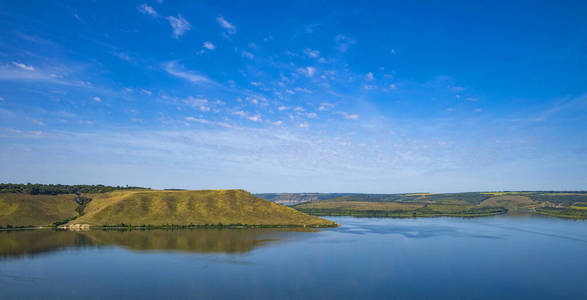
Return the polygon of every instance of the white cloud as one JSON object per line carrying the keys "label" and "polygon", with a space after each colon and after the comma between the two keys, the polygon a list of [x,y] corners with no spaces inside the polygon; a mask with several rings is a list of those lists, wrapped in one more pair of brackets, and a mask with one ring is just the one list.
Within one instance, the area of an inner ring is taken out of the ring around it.
{"label": "white cloud", "polygon": [[146,4],[143,4],[138,7],[138,9],[139,11],[144,14],[147,14],[153,17],[158,17],[158,13],[150,6]]}
{"label": "white cloud", "polygon": [[293,89],[298,92],[302,92],[310,94],[312,94],[312,91],[306,88],[303,88],[297,87]]}
{"label": "white cloud", "polygon": [[306,122],[302,123],[301,124],[300,122],[299,127],[305,129],[309,129],[309,124]]}
{"label": "white cloud", "polygon": [[252,53],[245,50],[242,50],[242,56],[250,59],[254,59],[254,55]]}
{"label": "white cloud", "polygon": [[357,42],[353,39],[341,34],[340,34],[335,37],[335,42],[337,43],[339,51],[344,53],[347,52],[350,47],[356,43]]}
{"label": "white cloud", "polygon": [[279,106],[278,109],[279,111],[283,111],[288,109],[288,107],[284,106]]}
{"label": "white cloud", "polygon": [[258,122],[262,121],[262,120],[261,116],[257,114],[255,115],[251,115],[242,110],[238,111],[236,111],[231,114],[236,115],[237,115],[241,117],[241,118],[245,118],[251,121]]}
{"label": "white cloud", "polygon": [[185,117],[185,120],[191,122],[196,122],[204,124],[210,123],[207,120],[199,118],[194,118],[196,117],[187,116],[189,117]]}
{"label": "white cloud", "polygon": [[394,84],[390,84],[389,88],[393,90],[394,90],[398,87]]}
{"label": "white cloud", "polygon": [[205,48],[209,50],[213,50],[217,47],[214,44],[208,41],[205,41],[203,44],[203,48]]}
{"label": "white cloud", "polygon": [[252,121],[257,122],[263,121],[262,120],[260,115],[250,115],[252,116],[247,116],[247,120],[248,119]]}
{"label": "white cloud", "polygon": [[97,102],[100,102],[101,100],[101,98],[96,96],[97,97],[93,97],[92,99]]}
{"label": "white cloud", "polygon": [[325,111],[330,109],[334,107],[334,104],[329,103],[327,102],[323,102],[321,103],[320,104],[320,105],[318,109],[320,111]]}
{"label": "white cloud", "polygon": [[148,90],[144,89],[140,88],[142,89],[140,89],[141,93],[148,95],[152,95],[152,92]]}
{"label": "white cloud", "polygon": [[186,70],[183,66],[179,65],[176,61],[170,61],[163,65],[164,69],[170,74],[174,76],[191,82],[197,84],[216,84],[215,82],[209,79],[209,78],[194,71]]}
{"label": "white cloud", "polygon": [[371,81],[375,79],[373,74],[372,72],[368,72],[365,77],[366,77],[367,80]]}
{"label": "white cloud", "polygon": [[111,53],[117,57],[128,62],[131,62],[132,60],[132,59],[128,54],[124,52],[119,52],[115,51]]}
{"label": "white cloud", "polygon": [[195,108],[201,110],[199,111],[205,112],[210,111],[209,102],[207,99],[201,98],[194,98],[196,97],[188,96],[184,101],[184,103]]}
{"label": "white cloud", "polygon": [[309,113],[308,113],[305,115],[309,118],[316,118],[317,116],[317,114],[313,112]]}
{"label": "white cloud", "polygon": [[236,111],[232,113],[235,115],[239,115],[237,116],[244,117],[246,115],[244,111],[240,110],[242,111]]}
{"label": "white cloud", "polygon": [[16,62],[12,62],[14,65],[24,70],[30,71],[34,71],[35,69],[32,65],[28,65],[21,63]]}
{"label": "white cloud", "polygon": [[177,39],[178,38],[191,29],[191,24],[179,14],[177,15],[179,16],[175,17],[171,16],[167,17],[168,20],[173,29],[173,33],[172,36]]}
{"label": "white cloud", "polygon": [[220,15],[216,18],[216,19],[219,25],[225,29],[226,29],[229,34],[235,34],[236,32],[236,27],[225,19]]}
{"label": "white cloud", "polygon": [[45,123],[39,120],[33,119],[32,118],[31,122],[37,125],[41,126],[45,126]]}
{"label": "white cloud", "polygon": [[317,50],[313,50],[309,48],[306,48],[304,51],[304,53],[308,56],[312,58],[318,58],[320,56],[320,52]]}
{"label": "white cloud", "polygon": [[278,126],[282,125],[284,123],[280,120],[278,121],[272,122],[273,125]]}
{"label": "white cloud", "polygon": [[350,114],[346,112],[340,112],[341,115],[346,119],[356,120],[360,118],[359,117],[357,114]]}
{"label": "white cloud", "polygon": [[468,96],[465,100],[473,102],[477,102],[478,100],[478,98],[469,97]]}
{"label": "white cloud", "polygon": [[0,97],[0,101],[4,101],[5,99],[6,98]]}
{"label": "white cloud", "polygon": [[303,74],[307,76],[307,77],[311,77],[315,74],[316,70],[314,67],[309,66],[305,68],[298,68],[297,70],[298,72]]}

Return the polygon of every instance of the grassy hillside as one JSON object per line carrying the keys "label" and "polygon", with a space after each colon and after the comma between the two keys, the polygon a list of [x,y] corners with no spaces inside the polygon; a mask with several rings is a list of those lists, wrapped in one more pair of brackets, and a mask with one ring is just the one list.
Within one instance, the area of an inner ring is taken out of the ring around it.
{"label": "grassy hillside", "polygon": [[247,192],[240,190],[207,190],[205,191],[116,191],[108,193],[87,195],[93,199],[85,208],[84,215],[74,220],[69,224],[88,224],[92,226],[115,225],[122,224],[136,226],[146,225],[161,226],[168,224],[179,225],[199,225],[210,224],[215,225],[219,223],[224,225],[239,224],[254,225],[335,226],[333,222],[304,214],[291,208],[286,207],[258,198]]}
{"label": "grassy hillside", "polygon": [[55,222],[71,218],[77,215],[76,209],[78,205],[75,200],[77,196],[72,194],[66,195],[33,195],[18,193],[0,193],[0,226],[5,227],[8,225],[15,226],[45,226]]}

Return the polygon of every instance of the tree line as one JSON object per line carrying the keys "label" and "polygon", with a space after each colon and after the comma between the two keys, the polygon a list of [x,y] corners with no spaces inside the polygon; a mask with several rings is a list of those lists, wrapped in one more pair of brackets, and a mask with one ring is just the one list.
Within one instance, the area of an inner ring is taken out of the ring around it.
{"label": "tree line", "polygon": [[22,184],[0,183],[0,193],[21,193],[35,195],[47,195],[70,194],[102,193],[111,192],[117,190],[140,189],[146,189],[146,188],[130,186],[116,186],[94,185],[72,185],[50,184],[30,184],[32,183]]}

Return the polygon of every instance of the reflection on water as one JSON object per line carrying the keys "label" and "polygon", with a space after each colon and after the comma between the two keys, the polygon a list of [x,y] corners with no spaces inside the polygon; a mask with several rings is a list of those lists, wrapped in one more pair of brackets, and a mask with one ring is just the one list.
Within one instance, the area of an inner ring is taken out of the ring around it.
{"label": "reflection on water", "polygon": [[83,231],[79,232],[38,230],[24,231],[6,231],[0,232],[0,257],[6,258],[24,255],[32,255],[55,251],[66,248],[75,248],[109,246],[118,246],[137,251],[157,250],[162,251],[177,251],[197,253],[229,253],[233,254],[249,252],[255,248],[274,243],[282,242],[301,237],[300,232],[313,232],[313,229],[198,229],[186,230],[165,230]]}
{"label": "reflection on water", "polygon": [[587,299],[587,221],[573,221],[546,217],[496,216],[476,219],[464,218],[376,219],[344,217],[329,218],[342,226],[308,233],[265,229],[180,230],[59,232],[47,231],[0,232],[0,299],[217,299],[516,299]]}

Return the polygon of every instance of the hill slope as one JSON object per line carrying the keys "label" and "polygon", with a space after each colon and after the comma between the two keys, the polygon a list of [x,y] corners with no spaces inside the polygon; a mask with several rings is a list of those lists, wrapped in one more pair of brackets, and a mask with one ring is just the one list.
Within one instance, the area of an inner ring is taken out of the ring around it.
{"label": "hill slope", "polygon": [[136,226],[145,225],[159,226],[168,224],[179,225],[230,224],[267,225],[335,226],[333,222],[316,217],[310,216],[291,208],[286,207],[258,198],[247,192],[240,190],[207,190],[203,191],[117,191],[109,193],[88,195],[93,199],[85,208],[84,215],[70,222],[69,224],[87,224],[94,226],[123,224]]}
{"label": "hill slope", "polygon": [[65,195],[33,195],[18,193],[0,193],[0,226],[4,226],[8,225],[15,226],[45,226],[55,222],[71,218],[77,215],[76,209],[78,205],[75,201],[76,195],[71,194]]}

